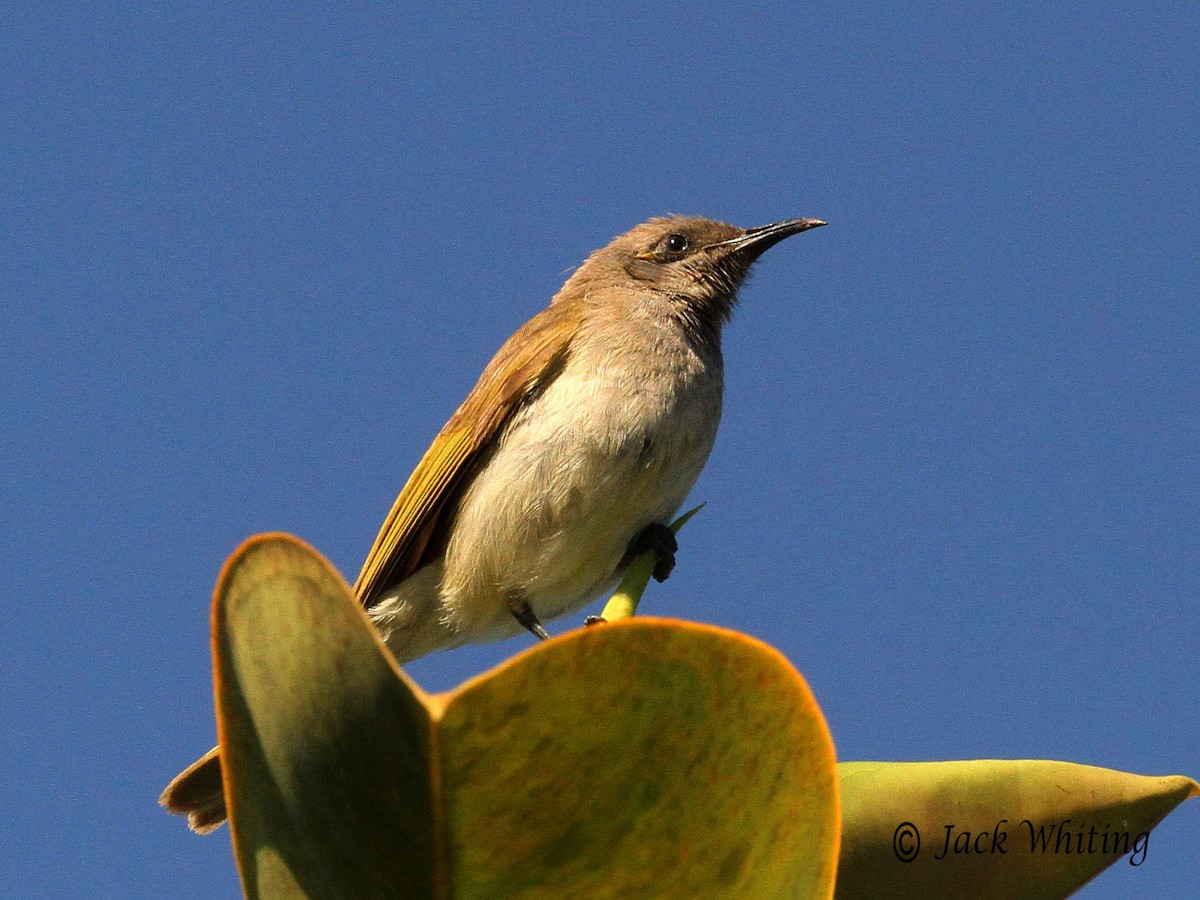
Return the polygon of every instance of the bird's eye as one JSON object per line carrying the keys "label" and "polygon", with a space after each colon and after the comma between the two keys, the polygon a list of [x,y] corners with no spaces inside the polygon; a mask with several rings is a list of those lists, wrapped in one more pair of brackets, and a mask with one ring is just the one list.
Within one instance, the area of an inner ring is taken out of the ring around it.
{"label": "bird's eye", "polygon": [[667,252],[674,254],[683,253],[689,248],[689,240],[684,234],[675,233],[668,236],[664,241],[663,246]]}

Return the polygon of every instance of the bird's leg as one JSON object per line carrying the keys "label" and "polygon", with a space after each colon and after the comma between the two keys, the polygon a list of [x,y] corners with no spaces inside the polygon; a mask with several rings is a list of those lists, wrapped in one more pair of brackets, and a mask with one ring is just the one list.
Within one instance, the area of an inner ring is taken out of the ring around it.
{"label": "bird's leg", "polygon": [[550,636],[535,614],[527,598],[518,592],[509,593],[507,601],[510,612],[519,624],[541,640],[547,640]]}
{"label": "bird's leg", "polygon": [[635,536],[630,543],[626,556],[632,559],[649,550],[655,551],[658,556],[653,572],[654,579],[661,583],[668,578],[675,565],[675,553],[678,549],[676,537],[671,528],[661,523],[652,523]]}

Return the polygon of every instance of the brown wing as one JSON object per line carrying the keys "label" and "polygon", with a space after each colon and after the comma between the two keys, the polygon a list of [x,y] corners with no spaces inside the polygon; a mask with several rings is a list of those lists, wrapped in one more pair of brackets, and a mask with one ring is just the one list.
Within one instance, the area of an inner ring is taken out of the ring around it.
{"label": "brown wing", "polygon": [[486,368],[470,394],[433,441],[398,496],[384,522],[354,586],[355,595],[369,609],[385,591],[406,578],[429,560],[433,535],[446,532],[445,517],[453,511],[457,499],[478,464],[495,448],[513,414],[555,378],[566,359],[580,308],[573,302],[553,304],[529,321],[506,342]]}

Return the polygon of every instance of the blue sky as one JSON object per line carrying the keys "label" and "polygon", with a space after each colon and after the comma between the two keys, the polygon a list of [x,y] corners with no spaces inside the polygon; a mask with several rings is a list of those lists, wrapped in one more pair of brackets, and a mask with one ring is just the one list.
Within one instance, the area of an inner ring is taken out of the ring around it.
{"label": "blue sky", "polygon": [[[642,611],[722,624],[779,646],[812,683],[844,759],[1062,758],[1147,774],[1200,774],[1197,691],[1200,461],[1199,74],[1200,8],[1193,4],[818,4],[522,6],[490,11],[459,3],[412,11],[387,4],[168,5],[118,2],[10,9],[0,36],[0,343],[0,492],[5,510],[0,575],[10,612],[5,630],[0,894],[25,897],[223,897],[238,891],[226,833],[199,840],[154,804],[163,783],[213,741],[207,606],[220,563],[250,533],[284,529],[308,539],[352,580],[398,487],[505,336],[546,303],[572,266],[615,234],[664,211],[704,214],[747,226],[799,215],[830,221],[764,256],[726,338],[727,406],[718,444],[693,496],[709,505],[684,531],[675,576],[651,589]],[[1143,866],[1115,865],[1083,897],[1182,896],[1195,886],[1200,808],[1193,800],[1154,831]],[[528,640],[429,657],[409,669],[424,687],[444,690],[528,644]]]}

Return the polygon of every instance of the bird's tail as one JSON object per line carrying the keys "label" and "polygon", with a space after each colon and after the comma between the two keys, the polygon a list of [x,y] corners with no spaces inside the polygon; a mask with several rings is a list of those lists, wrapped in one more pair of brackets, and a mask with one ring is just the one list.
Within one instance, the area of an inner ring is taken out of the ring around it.
{"label": "bird's tail", "polygon": [[214,748],[179,774],[169,783],[159,799],[160,804],[171,813],[188,815],[188,826],[197,833],[206,834],[218,827],[226,818],[226,810],[219,748]]}

